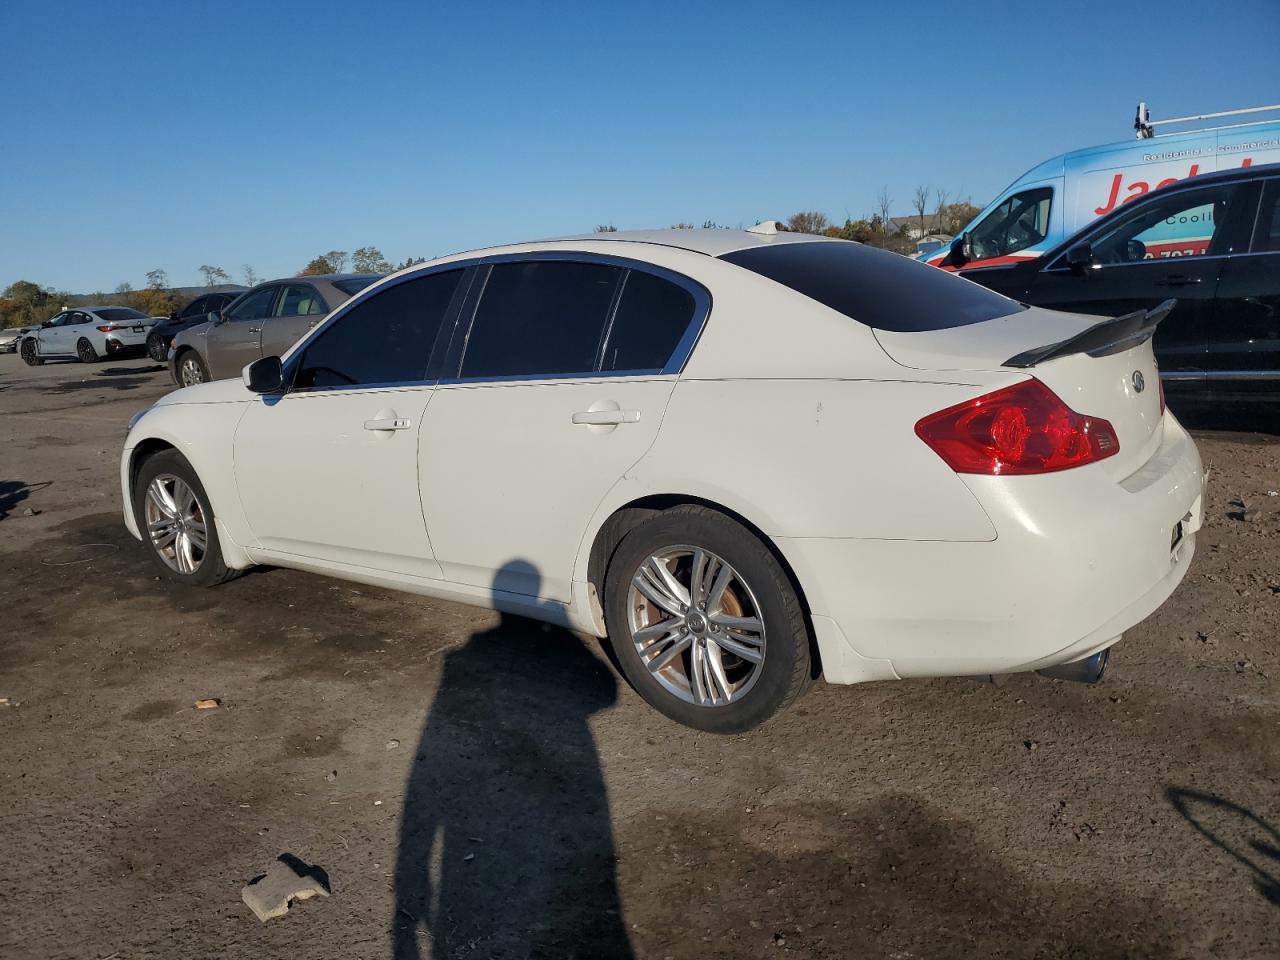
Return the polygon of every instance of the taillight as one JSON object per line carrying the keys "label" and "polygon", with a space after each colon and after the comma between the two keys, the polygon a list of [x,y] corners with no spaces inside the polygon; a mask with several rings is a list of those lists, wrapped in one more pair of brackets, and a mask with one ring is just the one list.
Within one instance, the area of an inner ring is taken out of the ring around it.
{"label": "taillight", "polygon": [[114,331],[116,328],[111,325],[100,325],[95,328],[100,332],[106,333]]}
{"label": "taillight", "polygon": [[1119,441],[1109,421],[1076,413],[1041,382],[1033,378],[923,417],[915,426],[916,434],[956,472],[989,475],[1023,475],[1058,471],[1105,459],[1119,452]]}

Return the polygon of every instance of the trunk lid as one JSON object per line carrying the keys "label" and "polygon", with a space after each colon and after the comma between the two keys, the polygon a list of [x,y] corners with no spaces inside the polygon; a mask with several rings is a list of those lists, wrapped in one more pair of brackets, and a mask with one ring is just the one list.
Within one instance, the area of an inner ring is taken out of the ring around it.
{"label": "trunk lid", "polygon": [[906,368],[934,371],[1007,371],[1013,380],[1025,373],[1041,381],[1077,413],[1109,420],[1120,442],[1120,452],[1101,463],[1120,479],[1139,469],[1161,445],[1163,421],[1158,373],[1150,335],[1169,310],[1166,305],[1111,320],[1034,308],[985,322],[933,331],[909,332],[873,331],[887,356]]}

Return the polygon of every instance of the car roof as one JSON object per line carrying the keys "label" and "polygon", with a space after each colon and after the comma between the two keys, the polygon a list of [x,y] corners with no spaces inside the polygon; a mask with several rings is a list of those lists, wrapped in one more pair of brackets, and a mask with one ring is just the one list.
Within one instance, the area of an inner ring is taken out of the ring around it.
{"label": "car roof", "polygon": [[96,305],[75,305],[67,307],[66,311],[58,311],[61,312],[75,311],[88,312],[96,312],[107,309],[136,309],[123,304],[100,304]]}
{"label": "car roof", "polygon": [[742,249],[802,242],[839,242],[836,238],[791,232],[759,233],[748,230],[710,228],[706,229],[678,229],[623,231],[612,231],[553,238],[540,242],[589,241],[652,244],[681,249],[717,257]]}
{"label": "car roof", "polygon": [[262,286],[268,283],[279,283],[300,281],[304,282],[313,281],[333,282],[337,280],[360,279],[366,279],[375,280],[381,278],[384,274],[372,273],[337,273],[332,274],[297,276],[285,277],[270,281],[266,281],[258,286]]}

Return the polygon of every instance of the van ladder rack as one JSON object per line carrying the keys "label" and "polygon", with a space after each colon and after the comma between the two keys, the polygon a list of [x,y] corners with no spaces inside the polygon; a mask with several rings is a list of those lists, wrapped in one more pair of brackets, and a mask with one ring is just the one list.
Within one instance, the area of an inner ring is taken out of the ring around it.
{"label": "van ladder rack", "polygon": [[[1275,111],[1280,111],[1280,104],[1231,110],[1156,121],[1151,121],[1147,104],[1141,101],[1138,106],[1134,126],[1136,139],[1150,139],[1159,136],[1168,136],[1172,134],[1156,134],[1155,130],[1156,124],[1166,125]],[[1277,118],[1272,119],[1229,124],[1212,127],[1200,128],[1204,130],[1230,129],[1275,123]],[[1201,131],[1175,131],[1178,133],[1199,132]]]}

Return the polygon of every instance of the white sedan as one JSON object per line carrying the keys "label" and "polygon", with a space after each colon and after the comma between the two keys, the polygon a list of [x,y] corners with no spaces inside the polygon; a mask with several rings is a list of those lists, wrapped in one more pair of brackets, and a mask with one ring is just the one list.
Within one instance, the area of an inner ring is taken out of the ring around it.
{"label": "white sedan", "polygon": [[30,365],[38,365],[49,359],[77,359],[88,364],[105,357],[145,352],[146,333],[160,320],[128,307],[107,305],[70,308],[29,331],[18,343],[18,349],[23,360]]}
{"label": "white sedan", "polygon": [[171,579],[212,586],[257,563],[284,566],[526,615],[608,638],[630,683],[656,708],[683,724],[719,732],[747,730],[789,704],[819,675],[833,683],[1039,670],[1070,679],[1097,680],[1112,644],[1168,598],[1189,567],[1201,518],[1204,475],[1194,442],[1164,406],[1150,338],[1165,309],[1104,320],[1026,307],[941,270],[856,243],[778,232],[769,223],[752,229],[609,234],[496,248],[443,258],[390,276],[350,300],[284,355],[255,361],[240,378],[179,389],[134,418],[121,460],[125,523]]}

